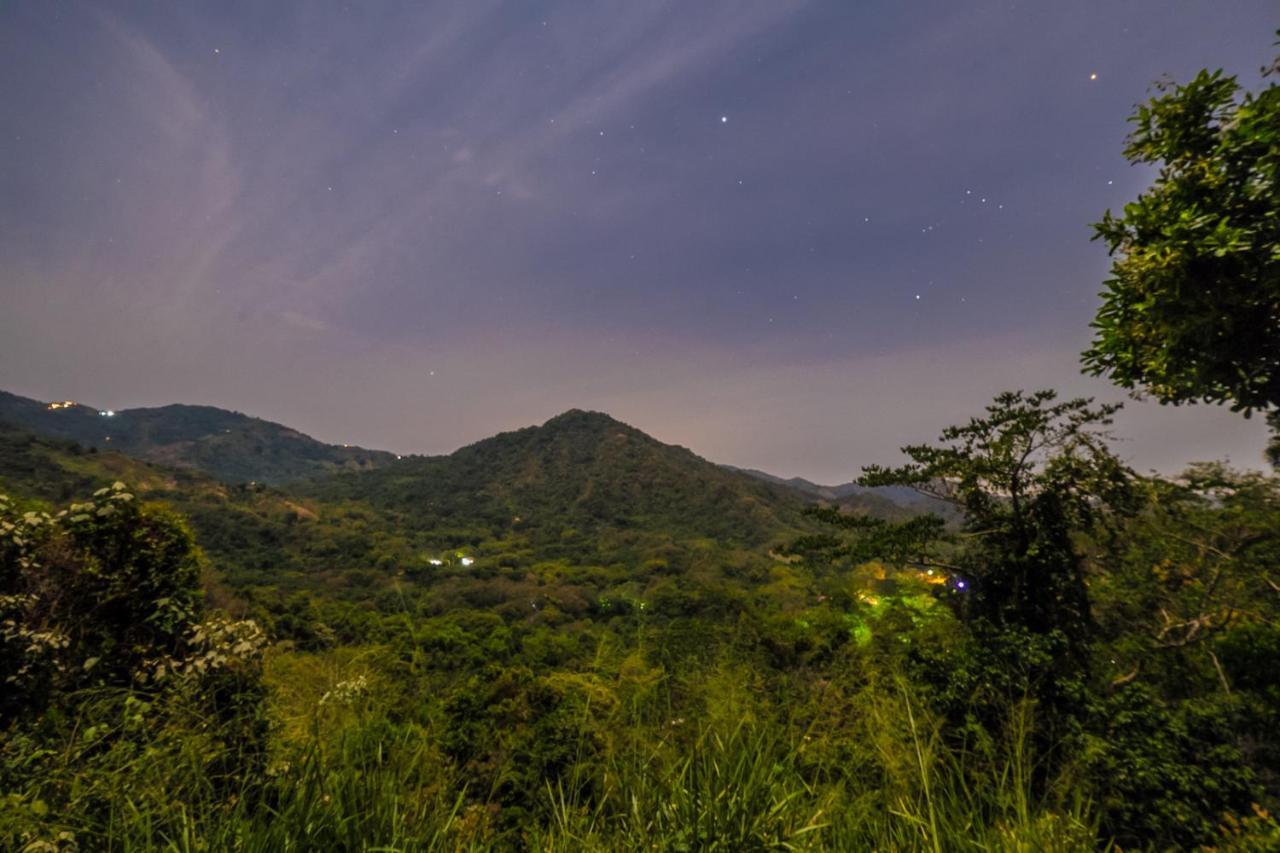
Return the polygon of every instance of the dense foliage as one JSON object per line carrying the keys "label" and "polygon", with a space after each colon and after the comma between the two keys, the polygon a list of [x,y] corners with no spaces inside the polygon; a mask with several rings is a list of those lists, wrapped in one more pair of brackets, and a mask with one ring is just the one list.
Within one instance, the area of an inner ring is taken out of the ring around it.
{"label": "dense foliage", "polygon": [[[340,555],[330,538],[374,541],[396,528],[370,507],[183,480],[122,458],[9,434],[5,480],[32,497],[6,510],[8,584],[7,636],[68,633],[42,669],[29,667],[4,736],[4,843],[99,847],[498,849],[952,849],[1084,849],[1109,838],[1131,847],[1203,844],[1265,850],[1280,831],[1270,817],[1280,776],[1277,598],[1280,504],[1274,479],[1203,466],[1176,483],[1142,479],[1118,465],[1096,438],[1109,410],[1040,393],[1005,395],[937,446],[910,448],[907,468],[871,470],[869,482],[910,482],[961,507],[959,526],[922,516],[900,522],[818,510],[839,535],[795,527],[788,547],[745,549],[671,539],[667,545],[597,529],[600,562],[541,554],[539,537],[482,538],[468,567],[451,551],[426,572],[368,546]],[[207,618],[195,593],[198,559],[180,522],[114,486],[59,513],[45,513],[36,497],[124,467],[169,501],[188,506],[224,554],[264,531],[281,532],[265,551],[303,565],[327,553],[381,582],[355,589],[323,571],[273,588],[268,567],[206,575],[212,599],[254,616],[274,641],[260,670],[261,635],[245,624]],[[125,620],[95,607],[135,588]],[[22,642],[5,646],[7,674],[26,667]],[[38,577],[69,593],[32,604]],[[39,558],[15,573],[19,553]]]}
{"label": "dense foliage", "polygon": [[[255,623],[203,618],[198,557],[184,522],[162,509],[144,506],[118,482],[53,515],[37,510],[22,510],[0,495],[0,720],[0,781],[7,798],[0,802],[0,843],[8,849],[64,849],[79,843],[91,849],[114,844],[111,823],[127,818],[130,796],[164,796],[166,788],[138,791],[128,769],[183,754],[194,762],[180,767],[155,767],[157,773],[171,774],[169,793],[201,786],[226,793],[265,765],[266,733],[259,660],[266,640]],[[234,758],[218,745],[234,744]]]}
{"label": "dense foliage", "polygon": [[1143,388],[1163,402],[1205,401],[1230,404],[1234,409],[1271,411],[1280,406],[1280,217],[1275,199],[1280,198],[1280,87],[1273,82],[1256,93],[1242,91],[1237,79],[1205,70],[1185,85],[1162,84],[1160,94],[1138,107],[1125,154],[1132,163],[1160,165],[1155,183],[1115,217],[1109,210],[1095,230],[1116,257],[1094,325],[1097,335],[1083,359],[1087,368],[1128,388]]}

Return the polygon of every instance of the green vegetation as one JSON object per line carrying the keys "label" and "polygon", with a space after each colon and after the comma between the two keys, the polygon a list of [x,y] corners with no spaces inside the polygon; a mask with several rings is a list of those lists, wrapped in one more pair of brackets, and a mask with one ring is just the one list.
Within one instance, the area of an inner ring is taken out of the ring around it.
{"label": "green vegetation", "polygon": [[[1094,325],[1097,335],[1083,359],[1090,372],[1106,375],[1123,387],[1144,389],[1163,402],[1208,401],[1248,412],[1263,410],[1280,436],[1280,241],[1280,87],[1273,82],[1257,93],[1243,92],[1236,78],[1204,70],[1186,85],[1160,84],[1161,94],[1138,107],[1125,155],[1132,163],[1159,164],[1159,176],[1150,189],[1114,217],[1109,210],[1095,230],[1116,258]],[[1272,460],[1280,465],[1280,442],[1270,450]],[[1265,74],[1280,73],[1280,59]]]}
{"label": "green vegetation", "polygon": [[[1086,849],[1110,839],[1129,847],[1206,845],[1266,850],[1280,831],[1265,810],[1274,807],[1280,686],[1273,675],[1280,646],[1273,572],[1280,559],[1280,488],[1272,478],[1201,466],[1179,482],[1145,481],[1118,465],[1093,436],[1109,411],[1043,394],[1006,395],[939,445],[909,449],[911,466],[869,471],[867,482],[913,482],[962,507],[959,528],[925,517],[884,521],[817,508],[808,523],[835,522],[837,536],[797,521],[787,540],[746,547],[672,538],[658,551],[652,530],[592,528],[594,561],[547,557],[555,538],[480,526],[472,566],[439,549],[441,566],[378,568],[375,543],[396,531],[388,496],[357,504],[350,477],[331,486],[346,496],[332,503],[265,490],[236,490],[189,473],[181,484],[145,464],[16,433],[6,435],[6,483],[36,480],[47,493],[123,469],[207,526],[201,537],[226,554],[264,530],[281,537],[257,552],[305,564],[331,552],[332,566],[273,588],[268,567],[212,571],[173,515],[114,486],[60,513],[41,514],[37,487],[4,509],[5,678],[18,685],[3,748],[3,843],[22,849],[328,849]],[[196,593],[202,568],[209,595],[254,623],[207,617]],[[564,437],[527,434],[539,453]],[[361,536],[366,544],[344,556],[338,543]]]}
{"label": "green vegetation", "polygon": [[[360,472],[334,473],[282,487],[225,480],[247,462],[241,445],[191,439],[203,449],[174,459],[154,451],[188,441],[153,424],[127,454],[73,442],[63,427],[89,412],[39,407],[18,428],[0,427],[0,848],[27,851],[118,850],[895,850],[1280,849],[1280,556],[1280,478],[1202,463],[1175,480],[1138,476],[1109,452],[1104,432],[1116,407],[1039,392],[1001,394],[979,415],[905,451],[906,465],[866,468],[858,486],[831,490],[723,469],[599,414],[578,411],[435,458],[384,460]],[[317,472],[311,445],[279,445],[262,470]],[[1187,395],[1211,398],[1221,390],[1209,374],[1182,375]],[[927,502],[894,501],[907,488]]]}
{"label": "green vegetation", "polygon": [[346,470],[361,470],[386,464],[396,458],[392,453],[324,444],[286,426],[209,406],[174,405],[107,412],[69,401],[48,404],[0,391],[0,422],[48,436],[73,441],[87,448],[113,449],[156,464],[195,470],[229,483],[257,482],[279,484]]}

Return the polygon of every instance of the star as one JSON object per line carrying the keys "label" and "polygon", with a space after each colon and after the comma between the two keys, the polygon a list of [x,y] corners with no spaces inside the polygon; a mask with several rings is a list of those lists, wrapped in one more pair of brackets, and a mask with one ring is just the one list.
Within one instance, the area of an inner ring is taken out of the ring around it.
{"label": "star", "polygon": [[1095,71],[1094,73],[1091,73],[1089,78],[1091,81],[1095,81],[1098,79],[1098,75]]}
{"label": "star", "polygon": [[728,122],[728,116],[723,114],[720,118],[720,122],[723,124]]}

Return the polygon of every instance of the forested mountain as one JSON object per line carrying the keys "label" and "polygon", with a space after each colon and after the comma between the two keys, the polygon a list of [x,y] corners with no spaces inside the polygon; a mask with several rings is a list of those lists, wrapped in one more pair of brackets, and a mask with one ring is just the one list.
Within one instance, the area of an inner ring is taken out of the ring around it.
{"label": "forested mountain", "polygon": [[112,449],[157,464],[198,470],[229,483],[253,481],[278,484],[345,470],[361,470],[394,461],[394,453],[326,444],[283,425],[210,406],[177,405],[109,411],[69,401],[42,402],[0,391],[0,422],[7,422],[41,435],[74,441],[88,448]]}
{"label": "forested mountain", "polygon": [[77,443],[84,449],[109,450],[168,468],[192,469],[229,484],[256,483],[277,486],[309,480],[317,482],[297,489],[315,497],[364,500],[409,518],[416,527],[432,524],[538,527],[551,520],[584,528],[661,528],[691,535],[759,540],[780,529],[794,527],[800,505],[817,501],[835,503],[852,512],[896,519],[928,511],[946,514],[950,508],[907,489],[869,489],[852,483],[832,488],[797,478],[786,480],[759,471],[712,464],[683,448],[666,445],[602,413],[569,411],[544,424],[494,436],[444,456],[402,458],[389,452],[321,443],[288,426],[210,406],[181,405],[108,411],[69,401],[43,402],[0,391],[0,422],[39,436]]}
{"label": "forested mountain", "polygon": [[215,567],[216,581],[241,589],[262,581],[286,589],[306,586],[319,591],[333,576],[374,564],[377,545],[389,523],[363,517],[353,507],[324,507],[292,497],[270,486],[225,483],[196,470],[153,464],[113,450],[86,449],[74,441],[41,436],[0,422],[0,493],[34,506],[62,504],[118,482],[125,482],[143,500],[163,504],[188,518],[197,542]]}
{"label": "forested mountain", "polygon": [[[604,414],[573,410],[539,425],[497,435],[441,457],[376,458],[379,467],[272,486],[271,473],[308,471],[309,454],[327,447],[306,439],[276,442],[273,454],[244,454],[249,429],[269,430],[274,435],[301,436],[286,428],[208,407],[177,407],[102,415],[86,407],[55,408],[9,396],[4,402],[33,426],[27,429],[0,422],[0,493],[57,505],[117,481],[127,482],[142,498],[171,506],[189,519],[196,540],[216,567],[217,581],[232,590],[266,589],[273,598],[296,589],[349,600],[371,599],[407,573],[419,584],[490,589],[474,578],[499,566],[510,580],[542,562],[610,568],[588,584],[588,597],[622,581],[635,585],[630,594],[641,596],[669,572],[717,578],[726,566],[758,574],[774,561],[770,553],[815,529],[804,508],[825,497],[712,464],[684,448],[668,445]],[[873,493],[835,501],[844,511],[900,520],[916,512]],[[105,422],[135,424],[129,439],[85,447],[73,434]],[[233,432],[182,444],[182,418],[148,417],[157,412],[194,414],[186,434],[221,423]],[[459,553],[476,561],[475,570],[446,578]],[[231,470],[241,470],[239,483],[217,477]]]}
{"label": "forested mountain", "polygon": [[556,537],[567,527],[586,532],[604,529],[661,531],[681,537],[706,537],[725,542],[758,543],[798,525],[805,501],[794,489],[779,487],[708,462],[685,448],[667,445],[602,413],[571,410],[540,425],[501,434],[440,457],[415,457],[369,471],[326,478],[306,486],[308,493],[323,498],[355,499],[400,514],[415,527],[485,524],[496,530],[529,530]]}
{"label": "forested mountain", "polygon": [[[149,462],[124,454],[114,441],[108,451],[0,424],[0,492],[29,500],[61,503],[119,480],[127,482],[144,499],[162,502],[189,517],[195,537],[216,566],[220,581],[233,589],[305,590],[346,599],[370,599],[407,572],[421,583],[436,584],[461,552],[469,554],[482,574],[501,564],[505,575],[517,577],[540,561],[611,567],[605,577],[591,583],[592,595],[618,581],[636,582],[644,590],[656,566],[670,572],[700,565],[717,574],[719,565],[769,564],[768,551],[813,527],[803,515],[807,500],[801,493],[721,468],[682,448],[666,445],[603,414],[571,411],[544,424],[495,436],[445,456],[396,459],[378,469],[330,476],[285,486],[222,482],[200,471]],[[461,575],[463,585],[473,585],[474,572]]]}

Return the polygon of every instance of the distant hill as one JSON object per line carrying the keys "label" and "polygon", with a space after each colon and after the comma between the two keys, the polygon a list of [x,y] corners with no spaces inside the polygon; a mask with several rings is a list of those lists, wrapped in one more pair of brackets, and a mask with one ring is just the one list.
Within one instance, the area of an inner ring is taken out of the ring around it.
{"label": "distant hill", "polygon": [[503,528],[537,530],[553,535],[565,528],[580,532],[603,529],[662,531],[681,538],[704,537],[726,542],[759,543],[780,532],[803,526],[801,514],[806,501],[799,493],[711,463],[684,448],[665,444],[602,413],[571,410],[540,425],[498,435],[441,457],[415,457],[365,472],[335,476],[307,486],[319,498],[359,500],[381,509],[396,511],[414,525],[453,525],[480,521]]}
{"label": "distant hill", "polygon": [[[685,583],[751,567],[753,578],[774,562],[767,551],[811,528],[801,514],[806,501],[796,492],[722,469],[681,448],[666,445],[604,415],[571,411],[542,425],[499,435],[442,457],[412,457],[377,469],[297,482],[282,489],[263,485],[228,484],[197,471],[154,464],[111,450],[87,449],[74,440],[45,437],[0,422],[0,493],[59,506],[119,479],[145,500],[167,504],[188,518],[219,583],[235,589],[255,588],[272,597],[298,589],[349,600],[370,599],[408,573],[415,583],[443,584],[437,606],[469,590],[500,601],[515,595],[526,608],[525,573],[542,560],[600,567],[576,574],[571,585],[590,601],[617,584],[636,582],[646,587],[677,571]],[[435,567],[429,560],[464,548],[477,558],[477,565]],[[500,579],[489,584],[500,565]]]}
{"label": "distant hill", "polygon": [[885,518],[897,518],[930,512],[951,520],[959,517],[958,510],[950,504],[920,493],[907,486],[866,487],[854,482],[831,486],[817,484],[799,477],[786,479],[755,469],[744,469],[725,466],[735,471],[767,482],[792,488],[814,499],[836,504],[849,509]]}
{"label": "distant hill", "polygon": [[200,481],[209,479],[193,471],[164,469],[116,452],[89,452],[74,440],[44,437],[0,421],[0,493],[19,498],[41,500],[56,504],[82,499],[96,489],[118,480],[126,482],[143,493],[161,490],[181,489],[190,490]]}
{"label": "distant hill", "polygon": [[210,406],[174,405],[109,412],[69,401],[46,403],[0,391],[0,420],[42,436],[74,441],[86,447],[109,449],[161,465],[198,470],[227,483],[256,481],[273,485],[344,471],[369,469],[396,460],[392,453],[322,443],[286,426]]}
{"label": "distant hill", "polygon": [[390,534],[389,523],[376,519],[352,519],[340,508],[309,504],[265,485],[228,484],[191,468],[168,468],[110,450],[87,449],[76,441],[37,435],[0,421],[0,494],[26,502],[40,502],[50,509],[60,508],[74,500],[82,500],[99,488],[120,480],[145,501],[162,503],[182,514],[191,524],[199,544],[210,559],[211,573],[206,579],[215,590],[225,581],[237,586],[257,585],[279,589],[321,589],[326,578],[374,564],[377,545]]}
{"label": "distant hill", "polygon": [[[444,456],[397,459],[389,454],[375,454],[376,466],[302,480],[296,473],[336,470],[331,457],[303,466],[308,454],[328,447],[277,425],[207,407],[175,406],[105,415],[82,405],[56,408],[4,394],[0,401],[10,424],[0,418],[0,493],[59,506],[119,479],[146,500],[166,503],[188,518],[220,584],[279,596],[298,589],[345,599],[371,599],[406,576],[439,592],[432,606],[443,607],[471,595],[527,604],[526,573],[541,563],[598,567],[574,572],[572,586],[589,601],[620,583],[636,584],[630,596],[678,575],[681,583],[727,583],[734,587],[767,579],[775,549],[816,528],[802,513],[816,498],[808,488],[724,468],[597,412],[571,411],[540,425],[497,435]],[[273,470],[289,472],[285,487],[263,485],[273,453],[243,455],[246,441],[264,432],[268,440],[301,447]],[[906,510],[881,496],[855,495],[842,505],[886,517],[901,517]],[[462,549],[477,559],[472,568],[432,562]],[[234,470],[251,472],[258,485],[227,481]],[[110,423],[113,442],[94,441],[89,424],[103,431]],[[37,430],[12,426],[15,412]],[[156,462],[119,452],[150,453]],[[135,434],[114,429],[121,424],[131,424]]]}

